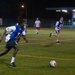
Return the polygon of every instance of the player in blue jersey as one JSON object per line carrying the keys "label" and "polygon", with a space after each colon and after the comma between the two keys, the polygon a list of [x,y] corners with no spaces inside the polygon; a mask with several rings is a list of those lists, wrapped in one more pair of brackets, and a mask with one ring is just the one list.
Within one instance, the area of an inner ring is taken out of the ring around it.
{"label": "player in blue jersey", "polygon": [[[24,26],[25,34],[27,33],[27,28],[28,24],[27,26],[27,20],[26,19],[22,19],[26,22],[24,22]],[[20,35],[16,41],[19,42],[22,36],[23,39],[23,35],[21,33]],[[18,25],[18,23],[15,24]],[[9,33],[11,33],[10,30]]]}
{"label": "player in blue jersey", "polygon": [[6,36],[5,42],[7,42],[6,45],[5,50],[4,51],[0,53],[0,56],[2,56],[8,53],[11,49],[12,47],[14,49],[12,58],[10,64],[10,66],[15,67],[16,67],[15,63],[14,63],[16,55],[19,49],[16,41],[20,34],[22,34],[25,41],[28,42],[28,41],[25,34],[24,27],[24,20],[20,20],[18,24],[20,25],[18,25],[7,27],[6,27],[0,39],[0,43],[1,42],[3,38],[6,33],[6,32],[10,31],[11,33]]}
{"label": "player in blue jersey", "polygon": [[49,37],[54,36],[57,38],[56,42],[59,43],[60,31],[63,27],[63,23],[64,25],[63,21],[63,17],[60,17],[60,20],[56,22],[55,27],[56,34],[50,33]]}

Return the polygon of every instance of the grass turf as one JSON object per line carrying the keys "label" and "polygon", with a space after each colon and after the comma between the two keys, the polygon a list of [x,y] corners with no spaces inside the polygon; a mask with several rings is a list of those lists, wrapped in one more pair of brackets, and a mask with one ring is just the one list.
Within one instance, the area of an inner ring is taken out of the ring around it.
{"label": "grass turf", "polygon": [[[61,31],[60,40],[60,44],[55,43],[56,38],[54,37],[49,37],[50,32],[51,33],[55,33],[54,29],[46,28],[44,28],[40,29],[40,30],[39,34],[35,34],[35,29],[31,28],[28,28],[27,37],[29,41],[28,43],[25,43],[23,39],[20,40],[19,45],[20,50],[19,51],[16,57],[15,62],[17,66],[18,67],[10,67],[9,65],[12,55],[13,49],[6,55],[2,57],[0,57],[0,75],[17,75],[15,74],[20,75],[74,75],[75,73],[75,30],[73,29],[64,29]],[[50,67],[49,64],[50,60],[55,60],[57,62],[57,66],[54,68]],[[4,50],[5,48],[5,44],[4,39],[0,44],[0,52]],[[0,33],[2,33],[4,28],[2,28]]]}

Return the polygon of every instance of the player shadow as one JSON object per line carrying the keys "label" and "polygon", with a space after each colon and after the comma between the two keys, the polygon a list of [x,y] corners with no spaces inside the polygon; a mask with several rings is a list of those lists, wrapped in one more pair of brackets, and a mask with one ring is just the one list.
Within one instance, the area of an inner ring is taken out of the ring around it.
{"label": "player shadow", "polygon": [[60,45],[60,43],[55,43],[57,42],[53,43],[50,43],[42,44],[43,47],[50,47]]}

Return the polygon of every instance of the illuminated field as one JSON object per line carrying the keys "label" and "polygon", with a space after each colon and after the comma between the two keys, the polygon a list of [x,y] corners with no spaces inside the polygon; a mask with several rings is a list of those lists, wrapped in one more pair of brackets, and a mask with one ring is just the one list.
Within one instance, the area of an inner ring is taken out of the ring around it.
{"label": "illuminated field", "polygon": [[[14,68],[9,66],[10,61],[12,56],[13,49],[6,55],[2,57],[0,57],[0,75],[75,75],[75,30],[73,29],[63,29],[61,32],[60,40],[60,44],[55,43],[56,39],[55,37],[49,37],[50,32],[51,33],[55,33],[54,29],[46,28],[41,28],[39,34],[35,34],[35,29],[31,28],[28,28],[27,37],[29,41],[28,43],[25,43],[23,39],[20,40],[19,45],[20,50],[19,51],[16,57],[15,62],[17,66],[17,67]],[[56,60],[57,64],[56,68],[51,68],[49,65],[49,61],[52,60]],[[0,52],[4,50],[5,48],[5,44],[4,39],[0,44]],[[4,28],[1,28],[0,34],[1,34]]]}

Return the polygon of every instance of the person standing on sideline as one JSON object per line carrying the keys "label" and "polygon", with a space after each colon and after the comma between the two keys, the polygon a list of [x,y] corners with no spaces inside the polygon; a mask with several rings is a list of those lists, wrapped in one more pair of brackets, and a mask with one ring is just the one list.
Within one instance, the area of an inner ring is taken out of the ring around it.
{"label": "person standing on sideline", "polygon": [[63,21],[63,17],[60,17],[60,20],[56,22],[55,27],[56,34],[50,33],[49,37],[54,36],[57,38],[56,41],[58,43],[60,43],[59,39],[60,35],[60,31],[63,27],[63,23],[64,25]]}
{"label": "person standing on sideline", "polygon": [[38,17],[37,19],[36,17],[36,20],[34,24],[35,29],[36,28],[35,32],[36,30],[36,34],[38,34],[40,29],[41,22]]}
{"label": "person standing on sideline", "polygon": [[10,26],[11,27],[6,27],[3,33],[0,38],[0,43],[2,41],[4,36],[6,33],[6,32],[10,31],[11,33],[7,35],[6,36],[5,42],[6,42],[5,50],[1,52],[0,53],[0,57],[6,54],[13,48],[14,49],[13,54],[11,59],[10,66],[15,67],[16,67],[15,63],[14,63],[16,55],[19,49],[16,41],[20,34],[22,33],[25,41],[26,41],[27,44],[28,41],[25,34],[24,27],[24,20],[20,20],[18,23],[18,25]]}

